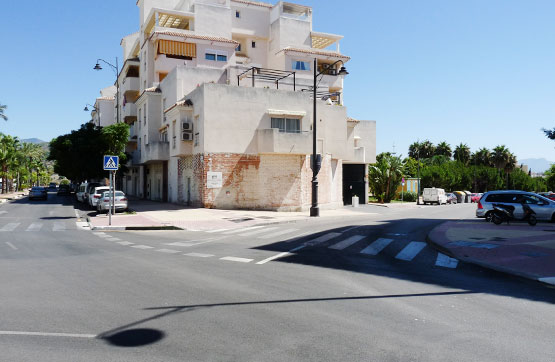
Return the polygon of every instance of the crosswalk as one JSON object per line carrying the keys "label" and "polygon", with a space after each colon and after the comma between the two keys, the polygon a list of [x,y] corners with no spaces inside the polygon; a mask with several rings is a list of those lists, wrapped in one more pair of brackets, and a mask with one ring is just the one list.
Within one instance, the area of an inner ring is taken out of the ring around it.
{"label": "crosswalk", "polygon": [[78,226],[75,221],[53,221],[38,222],[34,221],[35,222],[11,222],[1,225],[0,226],[0,233],[15,232],[23,231],[24,232],[40,232],[49,231],[58,232],[70,230],[83,229],[76,226]]}

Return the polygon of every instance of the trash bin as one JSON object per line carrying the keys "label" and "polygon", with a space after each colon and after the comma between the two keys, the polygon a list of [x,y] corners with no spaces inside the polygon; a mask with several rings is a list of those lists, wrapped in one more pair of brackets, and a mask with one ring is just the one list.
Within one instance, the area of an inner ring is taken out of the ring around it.
{"label": "trash bin", "polygon": [[465,195],[465,203],[471,203],[471,192],[469,191],[464,191]]}
{"label": "trash bin", "polygon": [[465,194],[463,192],[459,191],[455,191],[454,193],[457,198],[457,203],[464,203],[465,201]]}

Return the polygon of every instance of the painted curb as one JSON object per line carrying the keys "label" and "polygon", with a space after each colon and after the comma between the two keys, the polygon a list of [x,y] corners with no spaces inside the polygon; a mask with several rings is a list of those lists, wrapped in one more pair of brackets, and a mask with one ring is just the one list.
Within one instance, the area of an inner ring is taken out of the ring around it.
{"label": "painted curb", "polygon": [[442,245],[430,238],[430,234],[437,228],[450,221],[448,221],[438,225],[431,230],[426,237],[426,240],[428,244],[440,252],[458,260],[462,262],[473,264],[488,269],[518,277],[524,278],[545,284],[550,286],[555,285],[555,277],[551,278],[540,276],[536,274],[528,273],[513,269],[495,265],[473,258],[462,258],[453,253],[450,249]]}

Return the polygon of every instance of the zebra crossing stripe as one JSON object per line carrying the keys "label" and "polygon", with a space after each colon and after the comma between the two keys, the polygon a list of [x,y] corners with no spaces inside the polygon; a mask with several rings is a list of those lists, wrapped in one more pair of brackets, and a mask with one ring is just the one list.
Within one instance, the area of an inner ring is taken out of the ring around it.
{"label": "zebra crossing stripe", "polygon": [[257,237],[260,239],[268,239],[279,236],[291,233],[299,230],[297,229],[285,229],[287,230],[283,230],[266,235]]}
{"label": "zebra crossing stripe", "polygon": [[212,254],[194,253],[186,253],[188,254],[183,254],[186,256],[202,258],[207,258],[215,256]]}
{"label": "zebra crossing stripe", "polygon": [[251,236],[263,233],[269,231],[274,230],[279,228],[277,227],[269,227],[271,228],[259,229],[254,231],[246,232],[248,233],[239,234],[239,236]]}
{"label": "zebra crossing stripe", "polygon": [[158,252],[171,254],[180,253],[180,251],[179,250],[167,249],[157,249],[156,251]]}
{"label": "zebra crossing stripe", "polygon": [[454,258],[452,258],[444,254],[440,253],[438,253],[438,254],[435,265],[437,266],[455,269],[458,265],[458,260]]}
{"label": "zebra crossing stripe", "polygon": [[254,226],[252,227],[242,228],[230,230],[228,231],[222,232],[222,235],[228,235],[242,232],[247,231],[263,228],[265,226]]}
{"label": "zebra crossing stripe", "polygon": [[411,261],[420,253],[420,251],[426,247],[426,243],[424,242],[417,242],[413,241],[408,244],[403,250],[397,254],[395,258],[400,260]]}
{"label": "zebra crossing stripe", "polygon": [[133,247],[131,248],[144,249],[152,249],[155,247],[143,245],[135,245],[130,247]]}
{"label": "zebra crossing stripe", "polygon": [[0,229],[0,232],[9,232],[14,230],[21,224],[19,223],[9,223],[5,225]]}
{"label": "zebra crossing stripe", "polygon": [[205,231],[208,233],[217,233],[227,231],[231,229],[227,229],[227,228],[225,229],[221,229],[213,230]]}
{"label": "zebra crossing stripe", "polygon": [[360,253],[370,255],[374,255],[374,256],[378,254],[390,244],[393,240],[394,239],[380,238],[379,238],[367,247],[360,251]]}
{"label": "zebra crossing stripe", "polygon": [[329,246],[330,249],[341,250],[342,250],[352,245],[365,238],[367,236],[361,235],[354,235],[331,246]]}
{"label": "zebra crossing stripe", "polygon": [[63,222],[55,222],[52,229],[54,231],[61,231],[66,230],[65,223]]}
{"label": "zebra crossing stripe", "polygon": [[317,238],[310,240],[305,243],[305,246],[314,246],[321,243],[328,241],[338,236],[342,235],[342,233],[332,232],[323,235]]}
{"label": "zebra crossing stripe", "polygon": [[254,260],[252,259],[234,257],[229,256],[227,257],[220,258],[220,260],[231,261],[245,263],[249,263]]}
{"label": "zebra crossing stripe", "polygon": [[30,224],[26,230],[27,231],[39,231],[42,227],[43,225],[44,224],[35,222],[35,223]]}
{"label": "zebra crossing stripe", "polygon": [[126,246],[133,245],[134,243],[126,241],[120,241],[122,242],[118,242],[116,243],[122,245]]}

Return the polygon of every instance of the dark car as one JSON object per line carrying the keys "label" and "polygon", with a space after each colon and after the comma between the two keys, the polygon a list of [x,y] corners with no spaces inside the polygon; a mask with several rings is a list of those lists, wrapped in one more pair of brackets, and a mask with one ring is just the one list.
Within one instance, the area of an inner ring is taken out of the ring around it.
{"label": "dark car", "polygon": [[42,187],[32,187],[32,188],[29,193],[29,200],[38,199],[47,200],[48,195],[47,192],[46,188]]}
{"label": "dark car", "polygon": [[69,185],[60,185],[57,192],[57,195],[69,195],[70,193],[70,189]]}
{"label": "dark car", "polygon": [[51,191],[56,191],[57,187],[57,184],[52,182],[51,184],[50,182],[48,189]]}

